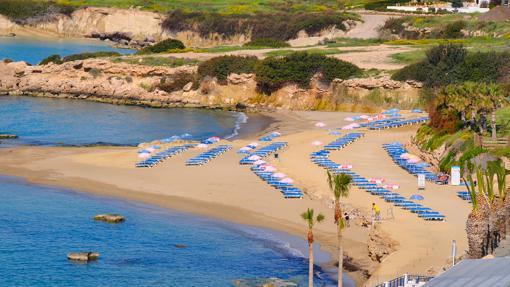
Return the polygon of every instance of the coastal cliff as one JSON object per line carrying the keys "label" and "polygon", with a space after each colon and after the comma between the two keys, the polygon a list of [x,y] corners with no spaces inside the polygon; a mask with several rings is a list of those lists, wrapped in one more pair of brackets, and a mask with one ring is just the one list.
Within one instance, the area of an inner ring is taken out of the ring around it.
{"label": "coastal cliff", "polygon": [[196,88],[191,82],[176,91],[167,92],[160,88],[162,83],[176,78],[180,75],[196,72],[197,67],[187,65],[174,68],[146,66],[113,61],[105,58],[68,62],[59,65],[53,64],[38,66],[30,66],[23,62],[0,62],[0,93],[11,95],[24,95],[50,97],[77,98],[107,103],[159,107],[192,107],[234,110],[282,109],[291,110],[364,110],[384,108],[383,104],[379,105],[374,101],[390,101],[396,103],[413,105],[417,98],[419,87],[415,83],[397,82],[384,77],[342,80],[336,80],[330,85],[325,85],[313,78],[310,89],[304,89],[294,85],[287,85],[269,95],[263,95],[258,92],[254,74],[230,74],[226,84],[220,84],[214,79],[204,79]]}
{"label": "coastal cliff", "polygon": [[[31,35],[36,34],[57,37],[88,37],[113,40],[124,46],[139,47],[169,38],[179,39],[187,46],[196,47],[204,47],[224,45],[241,45],[251,40],[251,32],[239,32],[227,36],[214,32],[205,35],[193,30],[170,31],[163,29],[163,22],[168,18],[166,14],[135,9],[126,9],[95,7],[85,7],[76,10],[69,15],[63,14],[56,14],[41,20],[28,21],[24,23],[16,23],[0,14],[0,37],[12,34]],[[303,30],[296,34],[294,40],[290,41],[293,45],[316,44],[323,39],[343,36],[345,33],[342,29],[348,30],[354,27],[357,22],[350,20],[345,22],[342,28],[328,27],[317,33],[309,34]]]}

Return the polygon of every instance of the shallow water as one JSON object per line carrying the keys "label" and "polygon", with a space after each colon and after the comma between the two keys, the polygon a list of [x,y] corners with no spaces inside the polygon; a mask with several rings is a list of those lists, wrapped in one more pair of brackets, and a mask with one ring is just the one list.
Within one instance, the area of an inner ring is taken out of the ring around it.
{"label": "shallow water", "polygon": [[3,145],[31,144],[36,145],[92,145],[101,143],[115,145],[136,145],[142,142],[188,133],[192,135],[194,139],[201,139],[212,136],[228,137],[236,132],[242,117],[239,113],[198,109],[159,109],[128,106],[122,106],[91,102],[80,100],[4,96],[0,96],[0,133],[10,133],[18,135],[20,139],[3,141]]}
{"label": "shallow water", "polygon": [[91,39],[56,39],[36,38],[14,37],[0,37],[0,60],[5,59],[10,59],[14,61],[24,61],[33,64],[37,64],[46,57],[57,54],[63,56],[86,52],[109,51],[115,51],[124,54],[130,54],[135,52],[132,50],[114,48],[107,43]]}
{"label": "shallow water", "polygon": [[[88,195],[51,187],[32,185],[14,178],[0,177],[0,263],[0,286],[180,286],[233,286],[234,280],[276,277],[296,282],[301,286],[306,286],[307,262],[301,255],[301,251],[285,242],[292,241],[297,246],[305,246],[304,241],[296,238],[281,240],[281,235],[262,229],[243,226],[139,204]],[[89,264],[70,263],[65,257],[69,251],[100,251],[100,260]],[[126,222],[121,224],[107,224],[91,220],[96,213],[121,213],[126,216]],[[331,281],[316,279],[316,286],[330,285]],[[187,248],[176,248],[174,244],[185,244]]]}

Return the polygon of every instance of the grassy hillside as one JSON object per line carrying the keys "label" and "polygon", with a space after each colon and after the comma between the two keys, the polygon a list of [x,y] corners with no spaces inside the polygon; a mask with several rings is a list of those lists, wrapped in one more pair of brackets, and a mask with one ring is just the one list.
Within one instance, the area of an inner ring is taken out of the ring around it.
{"label": "grassy hillside", "polygon": [[[181,9],[188,12],[195,11],[200,11],[215,12],[225,14],[242,14],[260,12],[275,12],[275,10],[286,11],[298,11],[302,12],[306,11],[315,12],[338,8],[339,1],[333,0],[321,0],[317,1],[297,0],[53,0],[59,4],[77,6],[96,6],[124,8],[133,7],[139,7],[146,10],[165,12],[176,9]],[[49,2],[49,0],[36,0],[42,2]]]}

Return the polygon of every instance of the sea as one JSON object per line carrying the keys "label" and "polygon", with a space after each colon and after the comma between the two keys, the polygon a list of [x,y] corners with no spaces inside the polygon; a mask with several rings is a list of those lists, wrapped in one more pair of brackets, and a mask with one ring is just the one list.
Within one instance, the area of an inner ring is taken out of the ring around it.
{"label": "sea", "polygon": [[[272,230],[247,226],[133,202],[82,193],[78,191],[30,183],[18,178],[0,175],[0,286],[172,286],[185,287],[260,286],[269,281],[278,282],[276,286],[307,286],[308,263],[306,242],[300,238]],[[234,137],[248,118],[243,113],[189,109],[160,109],[114,105],[70,99],[56,99],[15,96],[0,96],[0,133],[17,134],[19,139],[0,141],[0,148],[11,148],[19,146],[72,146],[108,145],[135,146],[139,143],[189,133],[193,139],[200,140],[211,136]],[[18,42],[13,39],[0,39],[0,57],[36,63],[48,55],[92,51],[102,44],[78,43],[66,41],[41,44],[39,40],[33,46],[31,41]],[[67,261],[67,252],[96,251],[100,253],[99,260],[86,264]],[[315,286],[335,286],[335,274],[316,266]],[[100,213],[121,213],[127,220],[121,224],[110,224],[94,221],[93,216]],[[330,256],[315,246],[317,264],[329,262]],[[355,286],[350,278],[345,278],[347,286]]]}

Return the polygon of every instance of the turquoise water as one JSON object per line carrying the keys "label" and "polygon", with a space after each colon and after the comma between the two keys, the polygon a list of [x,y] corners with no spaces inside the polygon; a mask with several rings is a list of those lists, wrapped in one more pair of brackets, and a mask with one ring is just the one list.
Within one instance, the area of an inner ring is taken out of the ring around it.
{"label": "turquoise water", "polygon": [[133,50],[115,48],[104,42],[94,40],[78,39],[53,39],[37,38],[11,37],[0,37],[0,60],[5,59],[10,59],[16,61],[24,61],[33,64],[37,64],[43,59],[51,55],[57,54],[63,56],[85,52],[108,51],[116,51],[122,54],[130,54],[134,52]]}
{"label": "turquoise water", "polygon": [[0,96],[0,133],[10,133],[18,135],[20,139],[4,141],[3,145],[29,144],[36,145],[92,145],[96,144],[125,145],[136,145],[142,142],[165,138],[175,135],[190,134],[196,139],[201,139],[212,136],[227,137],[236,133],[240,123],[244,119],[241,114],[231,112],[196,109],[159,109],[128,106],[122,106],[91,102],[80,100],[4,96]]}
{"label": "turquoise water", "polygon": [[[78,193],[67,190],[29,184],[14,178],[0,177],[0,265],[0,286],[81,286],[176,286],[180,287],[203,286],[234,286],[233,281],[241,279],[258,279],[275,277],[296,282],[300,286],[306,286],[307,262],[300,249],[306,250],[305,243],[301,239],[282,240],[280,234],[261,229],[226,223],[221,221],[166,210],[149,206]],[[70,263],[65,257],[69,251],[100,251],[100,260],[89,264]],[[90,218],[99,213],[119,213],[126,216],[126,222],[118,225],[95,222]],[[316,286],[330,285],[332,281],[316,278]],[[185,244],[187,248],[176,248],[174,244]],[[288,241],[294,241],[296,246],[288,245]]]}

